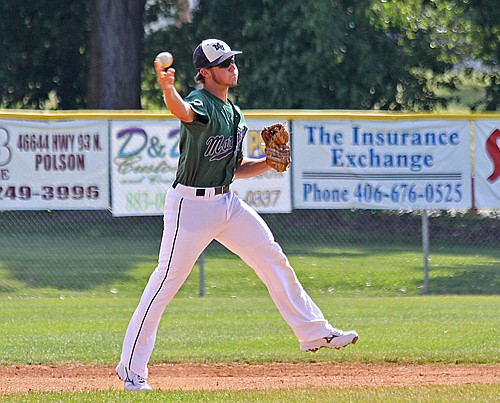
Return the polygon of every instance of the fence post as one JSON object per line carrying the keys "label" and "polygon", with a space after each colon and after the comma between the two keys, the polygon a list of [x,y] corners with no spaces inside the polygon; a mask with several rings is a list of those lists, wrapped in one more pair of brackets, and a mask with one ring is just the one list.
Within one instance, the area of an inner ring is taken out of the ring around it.
{"label": "fence post", "polygon": [[423,291],[424,295],[428,294],[429,290],[429,279],[428,275],[429,263],[429,221],[428,214],[427,210],[422,210],[422,244],[423,248],[424,268],[424,286]]}
{"label": "fence post", "polygon": [[199,292],[199,296],[201,297],[205,296],[205,266],[204,261],[205,263],[205,257],[204,252],[202,252],[199,258],[200,272],[200,279]]}

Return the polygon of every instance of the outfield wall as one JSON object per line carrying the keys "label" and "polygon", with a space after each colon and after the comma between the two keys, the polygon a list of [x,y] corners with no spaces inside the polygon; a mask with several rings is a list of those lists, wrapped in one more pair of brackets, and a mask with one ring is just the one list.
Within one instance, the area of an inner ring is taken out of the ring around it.
{"label": "outfield wall", "polygon": [[[244,155],[254,157],[264,156],[260,132],[263,126],[276,122],[285,122],[292,133],[292,167],[285,173],[269,171],[259,177],[235,182],[232,189],[258,211],[264,213],[285,213],[297,209],[366,209],[399,210],[469,209],[473,207],[488,209],[500,208],[500,113],[466,114],[444,114],[335,111],[276,111],[253,110],[244,112],[249,128],[243,144]],[[178,156],[179,122],[169,112],[114,111],[48,112],[42,111],[0,111],[0,210],[111,210],[114,216],[161,215],[165,191],[174,179]]]}

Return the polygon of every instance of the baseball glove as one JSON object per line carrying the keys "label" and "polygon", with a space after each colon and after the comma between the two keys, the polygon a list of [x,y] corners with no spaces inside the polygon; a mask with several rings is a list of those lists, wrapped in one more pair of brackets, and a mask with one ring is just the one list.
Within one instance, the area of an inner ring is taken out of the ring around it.
{"label": "baseball glove", "polygon": [[261,132],[261,136],[265,143],[266,161],[269,166],[279,172],[284,172],[290,165],[291,161],[290,144],[289,146],[290,135],[282,123],[277,123],[264,128]]}

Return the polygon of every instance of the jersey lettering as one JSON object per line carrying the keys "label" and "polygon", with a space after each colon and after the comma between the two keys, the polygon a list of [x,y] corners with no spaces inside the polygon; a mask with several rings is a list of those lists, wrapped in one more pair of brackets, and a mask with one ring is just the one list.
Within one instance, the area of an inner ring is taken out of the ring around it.
{"label": "jersey lettering", "polygon": [[233,146],[233,138],[224,139],[223,135],[209,137],[206,142],[207,148],[204,154],[205,157],[210,157],[210,161],[217,161],[222,159],[231,154]]}

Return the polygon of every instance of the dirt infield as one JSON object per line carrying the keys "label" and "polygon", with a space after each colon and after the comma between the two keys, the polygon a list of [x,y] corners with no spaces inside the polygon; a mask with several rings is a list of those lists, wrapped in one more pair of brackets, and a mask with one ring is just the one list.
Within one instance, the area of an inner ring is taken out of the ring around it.
{"label": "dirt infield", "polygon": [[[149,384],[155,389],[164,390],[250,390],[304,387],[391,386],[458,385],[463,384],[500,384],[500,365],[463,366],[445,365],[410,365],[337,363],[333,364],[317,363],[296,364],[280,363],[260,365],[240,364],[163,364],[150,366]],[[120,390],[123,386],[114,373],[114,367],[106,366],[72,365],[30,365],[26,366],[0,366],[0,394],[34,391],[69,391]]]}

